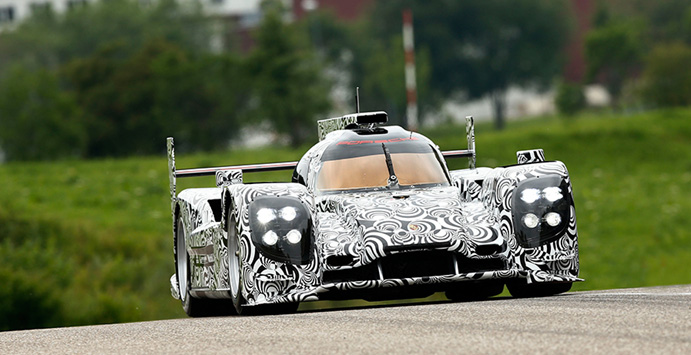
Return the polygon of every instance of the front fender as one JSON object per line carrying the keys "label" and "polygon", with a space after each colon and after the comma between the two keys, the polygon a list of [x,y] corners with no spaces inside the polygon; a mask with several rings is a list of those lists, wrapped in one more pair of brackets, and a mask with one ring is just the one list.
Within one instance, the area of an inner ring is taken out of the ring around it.
{"label": "front fender", "polygon": [[232,214],[238,223],[238,230],[242,259],[243,296],[249,305],[265,302],[285,295],[294,290],[306,290],[317,286],[320,279],[320,262],[315,249],[311,250],[312,255],[310,263],[302,265],[274,260],[261,253],[252,240],[249,207],[251,203],[261,196],[280,197],[292,197],[297,199],[308,209],[310,214],[314,216],[314,200],[304,185],[293,183],[262,183],[260,184],[236,184],[225,187],[223,196],[224,212]]}
{"label": "front fender", "polygon": [[[576,224],[575,207],[573,203],[571,182],[567,168],[562,162],[555,161],[530,164],[517,165],[494,169],[482,183],[482,189],[479,196],[486,208],[492,210],[500,224],[501,233],[509,244],[514,261],[521,269],[546,272],[550,274],[577,277],[579,272],[578,247],[578,236]],[[564,218],[567,224],[562,232],[540,245],[522,246],[517,239],[516,232],[517,221],[514,215],[514,194],[521,183],[527,180],[551,177],[556,176],[560,177],[564,183],[569,205],[566,209],[568,216]]]}

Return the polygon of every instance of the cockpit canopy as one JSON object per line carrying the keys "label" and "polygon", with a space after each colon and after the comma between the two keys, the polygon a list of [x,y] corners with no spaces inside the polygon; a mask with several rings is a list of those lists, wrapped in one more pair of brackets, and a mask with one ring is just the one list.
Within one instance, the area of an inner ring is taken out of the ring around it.
{"label": "cockpit canopy", "polygon": [[369,129],[358,129],[344,132],[337,141],[329,145],[321,156],[321,167],[318,172],[313,186],[319,191],[325,193],[384,188],[390,185],[391,175],[388,166],[384,147],[388,150],[393,171],[400,188],[428,186],[449,185],[449,179],[441,155],[424,136],[406,131],[397,126]]}

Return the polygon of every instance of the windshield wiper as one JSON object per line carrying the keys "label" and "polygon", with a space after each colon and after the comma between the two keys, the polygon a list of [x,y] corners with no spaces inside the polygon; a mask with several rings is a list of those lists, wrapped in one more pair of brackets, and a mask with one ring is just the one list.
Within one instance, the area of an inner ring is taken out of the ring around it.
{"label": "windshield wiper", "polygon": [[384,152],[385,157],[389,175],[388,184],[387,188],[399,188],[399,185],[397,177],[394,171],[393,164],[390,153],[388,149],[385,145],[386,144],[382,143],[382,147]]}

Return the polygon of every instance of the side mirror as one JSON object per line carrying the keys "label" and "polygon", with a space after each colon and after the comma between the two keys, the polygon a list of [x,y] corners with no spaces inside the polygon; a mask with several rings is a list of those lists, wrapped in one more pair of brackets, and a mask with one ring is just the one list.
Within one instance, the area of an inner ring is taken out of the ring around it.
{"label": "side mirror", "polygon": [[530,150],[517,151],[517,164],[525,164],[536,163],[545,161],[544,151],[541,149],[534,149]]}

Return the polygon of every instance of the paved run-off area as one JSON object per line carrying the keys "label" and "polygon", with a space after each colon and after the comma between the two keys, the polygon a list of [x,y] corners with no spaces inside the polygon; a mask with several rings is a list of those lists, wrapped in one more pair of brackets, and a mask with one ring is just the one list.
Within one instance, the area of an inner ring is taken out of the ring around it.
{"label": "paved run-off area", "polygon": [[307,353],[503,353],[588,353],[691,354],[691,285],[567,293],[560,296],[530,299],[497,298],[480,302],[442,302],[301,312],[286,315],[245,317],[190,318],[134,323],[5,332],[0,333],[0,354],[73,353],[125,353],[129,354],[174,353],[302,354]]}

